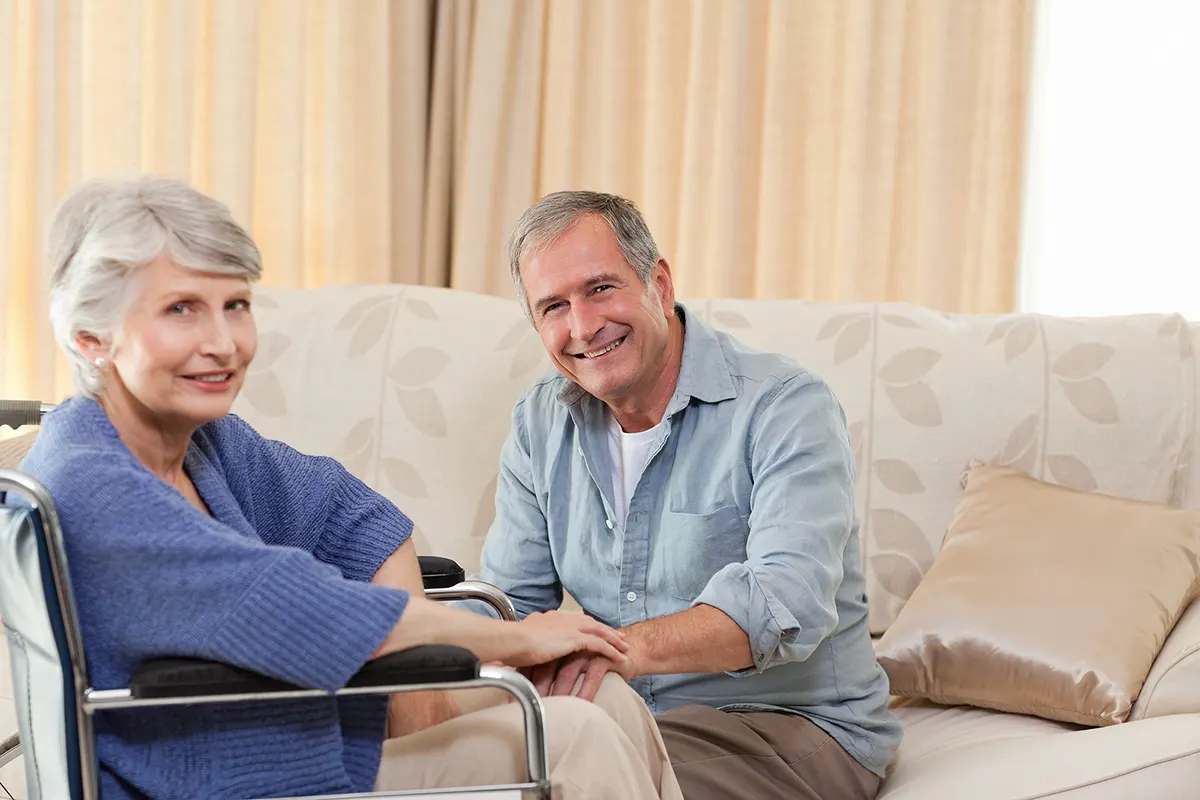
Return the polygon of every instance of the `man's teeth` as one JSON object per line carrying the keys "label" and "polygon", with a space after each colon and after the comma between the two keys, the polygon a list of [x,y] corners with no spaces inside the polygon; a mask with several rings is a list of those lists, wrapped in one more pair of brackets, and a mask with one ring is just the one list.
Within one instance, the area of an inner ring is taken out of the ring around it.
{"label": "man's teeth", "polygon": [[221,382],[226,380],[230,377],[230,373],[223,373],[221,374],[198,376],[194,379],[205,382]]}
{"label": "man's teeth", "polygon": [[624,337],[622,337],[601,350],[591,352],[587,352],[583,354],[585,358],[595,358],[605,354],[613,350],[623,342]]}

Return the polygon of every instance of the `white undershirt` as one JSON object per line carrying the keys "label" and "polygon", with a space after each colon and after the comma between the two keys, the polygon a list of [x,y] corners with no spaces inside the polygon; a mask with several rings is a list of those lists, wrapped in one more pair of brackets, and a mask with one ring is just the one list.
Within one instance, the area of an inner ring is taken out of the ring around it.
{"label": "white undershirt", "polygon": [[628,510],[629,502],[651,456],[662,423],[645,431],[633,433],[624,432],[614,416],[609,413],[608,436],[610,458],[612,465],[612,481],[616,516],[623,526]]}

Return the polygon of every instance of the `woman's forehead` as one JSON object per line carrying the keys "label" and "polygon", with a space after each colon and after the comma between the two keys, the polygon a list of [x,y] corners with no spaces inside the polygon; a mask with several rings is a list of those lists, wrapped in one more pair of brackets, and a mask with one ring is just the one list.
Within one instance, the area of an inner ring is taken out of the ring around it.
{"label": "woman's forehead", "polygon": [[163,254],[142,267],[138,274],[143,294],[156,294],[176,292],[191,292],[207,294],[232,293],[246,291],[249,287],[249,282],[242,276],[225,274],[180,266],[168,254]]}

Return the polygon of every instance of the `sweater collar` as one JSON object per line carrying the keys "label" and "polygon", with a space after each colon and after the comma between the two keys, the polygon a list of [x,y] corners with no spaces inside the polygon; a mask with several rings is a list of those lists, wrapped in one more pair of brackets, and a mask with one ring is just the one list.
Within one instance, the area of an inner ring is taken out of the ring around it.
{"label": "sweater collar", "polygon": [[[230,489],[222,469],[199,443],[207,438],[202,434],[207,426],[203,426],[191,437],[184,459],[184,468],[214,519],[245,535],[258,537]],[[136,457],[121,438],[110,418],[94,399],[83,395],[77,395],[53,410],[51,414],[74,418],[70,438],[81,444],[118,454],[158,480],[165,491],[179,491],[148,470]],[[193,509],[196,514],[203,513],[198,509]]]}

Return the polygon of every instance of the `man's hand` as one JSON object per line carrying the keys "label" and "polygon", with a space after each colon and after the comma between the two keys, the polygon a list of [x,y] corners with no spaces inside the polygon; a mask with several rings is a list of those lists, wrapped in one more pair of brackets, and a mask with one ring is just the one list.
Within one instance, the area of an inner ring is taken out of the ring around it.
{"label": "man's hand", "polygon": [[[576,653],[562,659],[535,666],[531,671],[530,678],[541,697],[574,695],[588,701],[593,700],[603,680],[605,674],[614,668],[613,662],[607,658],[587,653]],[[577,694],[575,688],[582,675],[583,681]]]}
{"label": "man's hand", "polygon": [[[535,666],[529,672],[530,679],[542,697],[573,695],[589,702],[594,700],[606,674],[611,671],[618,674],[628,682],[637,674],[632,651],[626,654],[626,661],[618,665],[607,658],[584,652],[573,654],[562,659]],[[579,687],[575,693],[577,683]]]}

